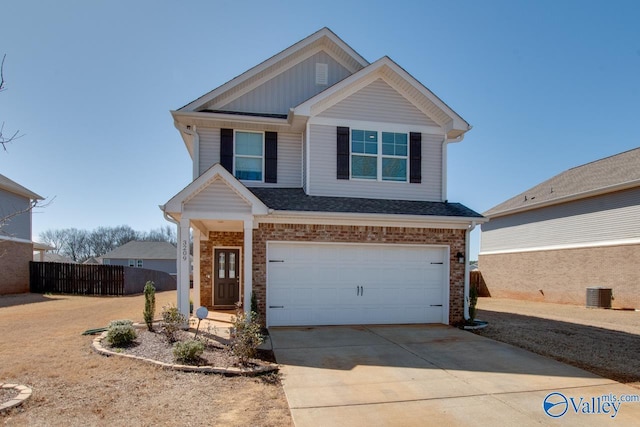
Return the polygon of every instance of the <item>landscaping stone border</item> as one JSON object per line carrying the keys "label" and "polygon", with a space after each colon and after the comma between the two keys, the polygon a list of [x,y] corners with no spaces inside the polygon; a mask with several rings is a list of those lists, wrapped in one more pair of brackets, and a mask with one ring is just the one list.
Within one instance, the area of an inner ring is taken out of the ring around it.
{"label": "landscaping stone border", "polygon": [[151,359],[129,354],[115,352],[102,346],[102,340],[106,338],[108,332],[103,332],[101,335],[93,339],[92,347],[97,353],[107,356],[120,356],[139,360],[148,363],[154,364],[166,369],[189,372],[213,373],[227,375],[253,376],[269,372],[277,371],[280,366],[270,363],[265,366],[261,366],[254,368],[223,367],[205,366],[198,366],[175,364],[166,363]]}
{"label": "landscaping stone border", "polygon": [[13,389],[19,392],[17,396],[8,401],[4,403],[0,402],[0,412],[2,412],[9,409],[20,405],[24,403],[27,399],[31,397],[32,393],[32,389],[28,387],[23,385],[4,383],[0,383],[0,388],[5,389]]}

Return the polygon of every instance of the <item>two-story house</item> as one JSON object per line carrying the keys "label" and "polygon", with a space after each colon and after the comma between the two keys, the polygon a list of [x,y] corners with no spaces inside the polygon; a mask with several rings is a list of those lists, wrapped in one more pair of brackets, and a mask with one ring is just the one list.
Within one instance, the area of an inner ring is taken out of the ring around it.
{"label": "two-story house", "polygon": [[[35,201],[42,200],[42,197],[12,180],[0,174],[0,294],[8,294],[29,292],[29,262],[33,259],[34,243],[32,239],[32,220],[31,209]],[[48,247],[39,244],[36,249]]]}
{"label": "two-story house", "polygon": [[172,113],[174,122],[193,161],[193,182],[162,206],[166,218],[178,224],[178,306],[183,313],[188,313],[189,229],[193,229],[194,303],[215,308],[228,308],[239,302],[248,310],[253,292],[257,300],[259,314],[267,326],[356,324],[461,323],[467,310],[469,231],[486,219],[461,204],[446,201],[446,145],[461,141],[471,126],[431,91],[386,56],[371,64],[328,29],[324,28]]}

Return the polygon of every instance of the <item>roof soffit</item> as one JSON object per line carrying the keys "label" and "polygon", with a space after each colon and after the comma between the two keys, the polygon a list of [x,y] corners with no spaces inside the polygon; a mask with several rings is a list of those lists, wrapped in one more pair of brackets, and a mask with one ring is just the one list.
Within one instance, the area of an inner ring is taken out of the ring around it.
{"label": "roof soffit", "polygon": [[357,71],[370,64],[328,28],[324,28],[270,58],[203,96],[179,109],[178,111],[194,111],[202,109],[215,109],[230,102],[255,88],[320,51],[323,50],[352,73]]}

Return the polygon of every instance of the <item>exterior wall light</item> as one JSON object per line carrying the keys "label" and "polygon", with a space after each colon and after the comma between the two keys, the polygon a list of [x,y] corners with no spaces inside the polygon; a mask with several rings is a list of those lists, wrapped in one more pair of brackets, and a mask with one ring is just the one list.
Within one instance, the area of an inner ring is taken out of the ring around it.
{"label": "exterior wall light", "polygon": [[460,264],[464,264],[465,260],[465,255],[460,252],[458,252],[456,256]]}

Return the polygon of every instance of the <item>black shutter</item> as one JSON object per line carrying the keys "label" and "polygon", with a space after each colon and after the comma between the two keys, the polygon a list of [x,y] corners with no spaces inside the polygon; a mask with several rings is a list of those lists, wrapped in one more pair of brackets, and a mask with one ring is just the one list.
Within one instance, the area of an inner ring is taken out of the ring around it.
{"label": "black shutter", "polygon": [[228,171],[233,174],[233,157],[234,153],[233,140],[233,129],[221,129],[220,161],[221,165]]}
{"label": "black shutter", "polygon": [[421,133],[415,132],[411,132],[410,135],[409,165],[410,171],[410,183],[421,183]]}
{"label": "black shutter", "polygon": [[277,183],[277,132],[265,132],[265,183]]}
{"label": "black shutter", "polygon": [[349,149],[349,127],[337,127],[337,179],[344,179],[348,180],[350,178],[349,161],[350,150]]}

